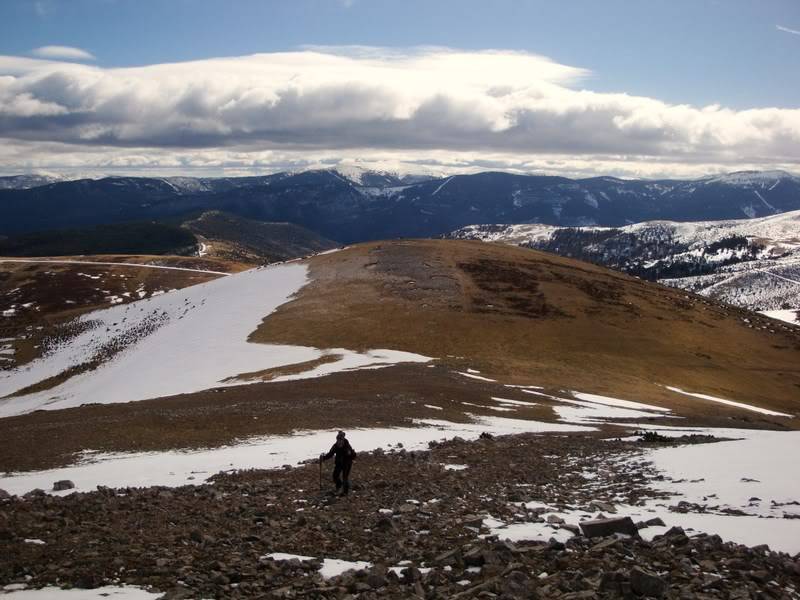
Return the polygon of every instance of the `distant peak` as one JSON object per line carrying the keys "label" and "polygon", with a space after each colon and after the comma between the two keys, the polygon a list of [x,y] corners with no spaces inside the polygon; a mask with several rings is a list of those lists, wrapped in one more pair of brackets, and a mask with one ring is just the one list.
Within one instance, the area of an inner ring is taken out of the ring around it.
{"label": "distant peak", "polygon": [[749,170],[745,171],[740,171],[714,176],[710,176],[701,180],[710,183],[722,183],[732,185],[760,184],[771,183],[785,179],[797,179],[797,177],[783,170],[774,170],[762,171]]}

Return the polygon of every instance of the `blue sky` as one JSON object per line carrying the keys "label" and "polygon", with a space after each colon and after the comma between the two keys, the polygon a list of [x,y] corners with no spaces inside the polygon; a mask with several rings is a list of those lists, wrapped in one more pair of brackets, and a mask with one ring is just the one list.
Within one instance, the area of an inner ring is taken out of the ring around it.
{"label": "blue sky", "polygon": [[776,29],[778,25],[800,31],[800,3],[796,0],[587,0],[579,1],[463,0],[287,0],[4,0],[0,5],[0,54],[24,54],[37,47],[54,44],[81,47],[93,53],[101,66],[125,66],[286,50],[308,45],[441,46],[469,49],[499,48],[529,51],[593,71],[592,88],[600,91],[625,91],[679,103],[708,104],[718,102],[736,108],[766,106],[795,107],[800,97],[800,36]]}
{"label": "blue sky", "polygon": [[[688,104],[700,111],[709,104],[741,113],[733,129],[756,128],[779,117],[771,145],[765,143],[756,156],[745,156],[727,142],[728,135],[710,129],[723,126],[703,122],[687,135],[688,145],[663,151],[676,133],[661,131],[660,152],[642,142],[642,122],[648,122],[647,138],[654,139],[653,126],[676,117],[631,115],[629,109],[610,117],[614,124],[625,123],[629,137],[616,148],[597,141],[572,147],[570,141],[551,140],[550,124],[539,115],[525,123],[537,143],[523,144],[517,115],[542,91],[531,92],[522,104],[505,105],[505,113],[514,115],[509,123],[490,115],[486,119],[488,135],[471,143],[463,136],[450,145],[410,136],[404,150],[419,149],[481,152],[546,157],[575,153],[618,160],[625,154],[657,158],[658,162],[702,164],[709,168],[758,164],[791,168],[800,157],[785,149],[795,141],[800,93],[800,3],[796,0],[583,0],[556,2],[497,0],[392,0],[3,0],[0,4],[0,55],[22,58],[45,46],[66,46],[90,52],[95,60],[83,61],[90,69],[107,74],[119,67],[148,66],[231,57],[292,52],[323,45],[331,54],[351,53],[341,47],[360,46],[412,52],[431,46],[477,52],[503,50],[544,57],[558,65],[582,70],[579,77],[537,78],[576,91],[644,97],[672,106]],[[19,61],[5,68],[17,78],[14,104],[34,96],[49,120],[33,124],[30,105],[18,112],[28,121],[0,122],[0,137],[15,141],[19,149],[13,156],[0,154],[0,170],[3,161],[32,166],[57,144],[115,148],[236,148],[238,153],[252,151],[252,143],[287,152],[304,148],[336,154],[336,134],[329,132],[315,138],[308,131],[254,135],[250,125],[239,127],[245,134],[227,138],[211,137],[206,129],[184,144],[177,138],[138,135],[123,141],[121,131],[129,131],[141,90],[125,104],[132,107],[124,122],[84,124],[79,136],[69,137],[54,120],[55,106],[84,117],[91,111],[101,114],[95,97],[67,106],[64,89],[57,93],[36,83],[19,92],[22,82],[44,77],[41,65],[21,67]],[[385,113],[341,154],[356,158],[370,150],[398,152],[397,145],[380,142]],[[374,74],[347,72],[353,87],[372,85]],[[520,80],[531,90],[531,72],[541,65],[518,65]],[[760,115],[755,126],[746,110],[785,109],[780,115]],[[158,77],[177,78],[154,70],[141,77],[150,83]],[[495,133],[504,127],[516,137],[499,142]],[[447,90],[418,101],[417,108],[426,107]],[[489,72],[484,96],[498,85]],[[106,129],[87,142],[86,128]],[[406,119],[402,101],[390,116]],[[459,100],[452,93],[447,115]],[[213,130],[231,130],[231,123],[226,122]],[[502,84],[514,87],[513,77],[503,79]],[[224,80],[224,73],[215,71],[214,81]],[[260,95],[284,94],[271,88]],[[709,146],[711,136],[724,147]],[[41,132],[50,128],[56,133],[49,138]],[[302,66],[305,82],[312,78]],[[198,72],[208,63],[197,63]]]}

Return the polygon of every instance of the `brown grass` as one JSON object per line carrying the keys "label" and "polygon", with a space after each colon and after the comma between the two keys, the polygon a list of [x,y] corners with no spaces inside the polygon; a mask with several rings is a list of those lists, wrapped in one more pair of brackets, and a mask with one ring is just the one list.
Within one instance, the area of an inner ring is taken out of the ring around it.
{"label": "brown grass", "polygon": [[476,242],[424,240],[367,244],[311,259],[313,281],[292,301],[267,318],[251,337],[253,341],[358,349],[393,348],[440,358],[453,367],[471,366],[507,383],[526,383],[605,394],[663,405],[697,417],[724,414],[753,418],[759,415],[675,394],[661,387],[666,384],[786,412],[800,413],[800,331],[749,312],[584,263],[530,250]]}
{"label": "brown grass", "polygon": [[342,354],[326,354],[316,359],[252,372],[245,373],[222,380],[225,383],[249,383],[258,381],[267,382],[282,376],[300,374],[312,370],[321,365],[335,362],[342,358]]}

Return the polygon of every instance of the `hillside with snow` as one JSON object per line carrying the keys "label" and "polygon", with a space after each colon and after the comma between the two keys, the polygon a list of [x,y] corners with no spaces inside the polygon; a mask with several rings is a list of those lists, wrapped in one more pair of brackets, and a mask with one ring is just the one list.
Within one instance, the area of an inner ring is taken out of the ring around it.
{"label": "hillside with snow", "polygon": [[[50,292],[57,282],[66,294],[115,292],[99,310],[89,303],[43,342],[38,354],[0,368],[0,586],[4,593],[57,595],[56,586],[99,589],[98,596],[145,597],[146,590],[202,597],[266,596],[278,589],[310,597],[342,597],[351,590],[409,598],[424,584],[447,598],[473,588],[504,594],[499,560],[513,565],[517,597],[529,597],[545,585],[563,587],[601,560],[612,585],[649,585],[697,597],[708,585],[684,567],[700,555],[707,572],[732,564],[747,565],[714,582],[717,590],[757,589],[768,578],[793,591],[791,553],[800,552],[800,488],[792,473],[800,410],[796,390],[800,330],[737,309],[586,263],[507,245],[444,240],[412,240],[364,244],[244,271],[201,270],[209,259],[171,257],[172,264],[52,259],[2,259],[13,279],[0,283],[0,297],[29,293],[30,278]],[[319,460],[342,429],[357,452],[349,497],[335,495],[329,465]],[[29,335],[64,308],[42,293],[13,334],[2,334],[0,353],[24,349]]]}
{"label": "hillside with snow", "polygon": [[[450,237],[506,243],[544,250],[601,264],[668,285],[681,288],[756,311],[770,311],[770,316],[787,316],[793,321],[792,314],[776,312],[800,309],[800,210],[773,216],[755,219],[695,222],[652,221],[616,228],[587,227],[577,228],[564,228],[542,225],[475,225],[453,232]],[[757,182],[769,183],[769,178],[758,178]]]}
{"label": "hillside with snow", "polygon": [[[285,365],[322,363],[294,377],[323,375],[339,370],[429,360],[418,355],[380,350],[357,353],[342,349],[320,349],[298,346],[257,344],[248,342],[248,336],[264,318],[298,291],[307,282],[307,268],[300,264],[287,264],[254,269],[181,290],[176,290],[147,299],[86,314],[77,320],[75,327],[80,333],[54,346],[42,357],[20,367],[0,372],[0,417],[23,414],[42,409],[55,410],[87,404],[121,403],[189,393],[229,385],[240,385],[260,380],[243,375],[272,370]],[[320,361],[323,356],[334,360]]]}

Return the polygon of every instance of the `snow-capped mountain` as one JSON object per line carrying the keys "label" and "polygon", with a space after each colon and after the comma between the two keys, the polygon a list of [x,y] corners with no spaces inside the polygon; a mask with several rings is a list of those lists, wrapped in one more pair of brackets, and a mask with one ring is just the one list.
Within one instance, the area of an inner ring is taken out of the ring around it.
{"label": "snow-capped mountain", "polygon": [[439,236],[473,223],[537,223],[562,226],[596,226],[617,227],[650,220],[692,221],[764,217],[800,209],[800,178],[781,172],[745,172],[690,181],[629,181],[608,177],[574,180],[561,177],[523,175],[495,172],[433,178],[347,166],[253,177],[219,178],[151,178],[121,177],[53,183],[25,190],[0,190],[0,235],[135,220],[167,219],[217,209],[250,219],[291,222],[312,229],[326,237],[344,243],[386,238]]}
{"label": "snow-capped mountain", "polygon": [[760,219],[695,222],[651,221],[618,228],[591,227],[567,228],[539,225],[474,225],[455,232],[449,237],[508,243],[544,250],[601,264],[668,285],[686,289],[733,304],[760,311],[774,311],[800,308],[800,210]]}
{"label": "snow-capped mountain", "polygon": [[763,188],[771,188],[778,185],[781,180],[794,177],[784,170],[772,170],[770,171],[742,171],[709,177],[704,180],[710,183],[719,183],[729,185],[745,185]]}
{"label": "snow-capped mountain", "polygon": [[61,181],[67,180],[67,178],[53,175],[35,174],[23,174],[25,175],[7,176],[0,177],[0,190],[16,189],[21,190],[29,189]]}
{"label": "snow-capped mountain", "polygon": [[372,188],[383,188],[418,183],[444,177],[442,173],[420,171],[416,172],[398,169],[373,169],[357,165],[341,164],[325,170],[337,174],[358,186]]}

